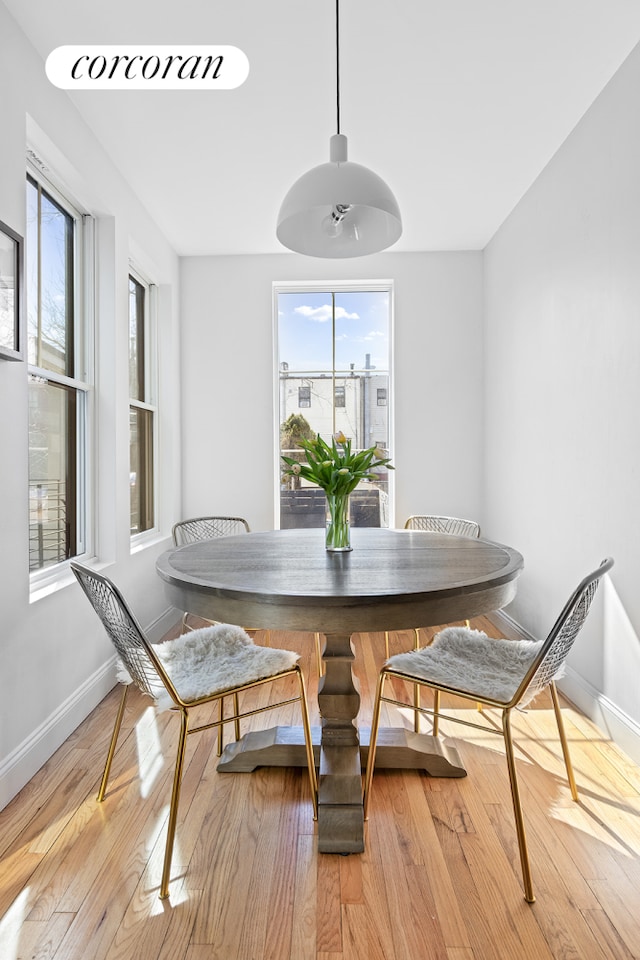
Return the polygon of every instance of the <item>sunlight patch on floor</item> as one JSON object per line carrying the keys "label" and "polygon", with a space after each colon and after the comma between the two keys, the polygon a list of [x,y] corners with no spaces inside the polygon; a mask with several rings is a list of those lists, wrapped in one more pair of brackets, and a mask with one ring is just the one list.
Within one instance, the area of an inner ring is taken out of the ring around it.
{"label": "sunlight patch on floor", "polygon": [[[171,879],[169,890],[169,898],[163,901],[158,897],[156,889],[150,904],[149,916],[151,917],[163,915],[167,911],[167,907],[176,908],[189,900],[189,892],[185,884],[185,877],[176,875],[175,879]],[[160,880],[158,876],[158,889]]]}
{"label": "sunlight patch on floor", "polygon": [[29,893],[29,887],[26,887],[20,894],[6,913],[0,920],[0,944],[2,948],[2,960],[17,960],[19,953],[20,934],[27,912]]}
{"label": "sunlight patch on floor", "polygon": [[[164,862],[167,829],[170,805],[165,803],[156,817],[152,832],[148,836],[146,842],[146,849],[152,851],[147,868],[147,874],[145,880],[145,888],[148,892],[153,894],[150,908],[152,916],[162,914],[166,908],[167,901],[161,901],[158,896]],[[171,906],[176,906],[188,900],[188,892],[184,885],[186,870],[183,862],[178,829],[173,843],[172,864],[170,878],[170,898]]]}
{"label": "sunlight patch on floor", "polygon": [[549,811],[549,816],[555,820],[565,824],[573,830],[593,839],[597,844],[604,844],[609,847],[618,855],[634,858],[636,855],[627,843],[622,843],[611,829],[604,829],[597,819],[593,819],[578,805],[573,801],[564,800],[552,804]]}
{"label": "sunlight patch on floor", "polygon": [[150,793],[154,783],[163,768],[164,761],[156,719],[156,712],[154,707],[149,707],[142,715],[135,727],[139,774],[140,778],[140,796],[145,799]]}

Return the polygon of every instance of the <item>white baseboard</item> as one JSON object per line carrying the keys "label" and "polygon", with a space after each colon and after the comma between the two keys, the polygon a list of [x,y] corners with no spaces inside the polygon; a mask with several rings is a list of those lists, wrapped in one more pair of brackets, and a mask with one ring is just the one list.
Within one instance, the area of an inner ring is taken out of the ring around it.
{"label": "white baseboard", "polygon": [[174,627],[181,620],[182,612],[172,607],[168,607],[158,618],[145,628],[145,634],[152,643],[158,643],[166,633]]}
{"label": "white baseboard", "polygon": [[581,676],[567,666],[566,674],[558,683],[558,687],[565,696],[594,723],[635,763],[640,765],[640,726],[614,703],[594,688]]}
{"label": "white baseboard", "polygon": [[[563,695],[594,723],[635,763],[640,765],[640,727],[636,722],[568,665],[566,675],[556,684]],[[503,611],[497,611],[489,617],[504,635],[512,639],[535,639],[524,630],[519,624]]]}
{"label": "white baseboard", "polygon": [[115,684],[115,654],[90,677],[17,747],[0,764],[0,810],[7,805],[109,692]]}
{"label": "white baseboard", "polygon": [[488,619],[492,621],[504,637],[511,639],[522,639],[532,641],[536,639],[525,630],[519,623],[503,610],[497,610],[488,615]]}
{"label": "white baseboard", "polygon": [[[114,654],[17,747],[0,762],[0,811],[10,802],[110,691],[116,683]],[[146,628],[146,634],[152,642],[157,642],[176,622],[179,617],[174,608],[168,608],[152,623]]]}

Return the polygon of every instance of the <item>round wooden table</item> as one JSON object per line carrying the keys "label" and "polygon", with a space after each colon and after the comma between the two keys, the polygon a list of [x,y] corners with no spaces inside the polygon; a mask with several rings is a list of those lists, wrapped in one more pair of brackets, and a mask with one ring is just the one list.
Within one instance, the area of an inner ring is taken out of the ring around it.
{"label": "round wooden table", "polygon": [[[325,635],[325,674],[319,683],[318,702],[323,724],[319,748],[318,851],[348,853],[364,850],[361,768],[366,761],[367,742],[361,745],[356,721],[361,700],[352,670],[354,655],[350,634],[445,624],[500,609],[514,598],[523,560],[520,554],[507,546],[479,539],[415,531],[366,528],[352,530],[352,552],[335,554],[325,550],[323,529],[271,531],[203,541],[166,551],[156,562],[168,599],[175,607],[206,618],[258,628],[318,632]],[[456,751],[439,739],[399,728],[380,732],[377,762],[380,766],[419,767],[436,776],[465,776]],[[225,749],[218,770],[249,771],[261,765],[305,765],[304,748],[300,729],[279,727],[248,734]]]}

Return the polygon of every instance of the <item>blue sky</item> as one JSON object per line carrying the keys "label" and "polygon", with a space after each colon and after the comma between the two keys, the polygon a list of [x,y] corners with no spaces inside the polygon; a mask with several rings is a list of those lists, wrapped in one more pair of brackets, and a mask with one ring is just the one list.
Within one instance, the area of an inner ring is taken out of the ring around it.
{"label": "blue sky", "polygon": [[[332,367],[332,299],[330,291],[278,293],[279,345],[279,361],[288,363],[290,371],[330,371]],[[371,354],[371,364],[379,371],[389,370],[389,295],[387,291],[341,292],[335,294],[336,310],[335,334],[336,342],[336,370],[348,370],[353,362],[356,370],[364,368],[366,355]]]}
{"label": "blue sky", "polygon": [[[40,250],[40,263],[38,263],[38,192],[32,181],[27,181],[26,294],[29,349],[29,362],[38,365],[43,364],[60,373],[73,373],[66,368],[64,355],[67,347],[67,300],[65,291],[67,287],[67,237],[73,223],[71,216],[65,212],[43,191],[42,198]],[[53,350],[45,350],[42,356],[37,355],[38,335],[43,343],[51,344]],[[38,284],[40,284],[40,311],[41,331],[38,330]]]}

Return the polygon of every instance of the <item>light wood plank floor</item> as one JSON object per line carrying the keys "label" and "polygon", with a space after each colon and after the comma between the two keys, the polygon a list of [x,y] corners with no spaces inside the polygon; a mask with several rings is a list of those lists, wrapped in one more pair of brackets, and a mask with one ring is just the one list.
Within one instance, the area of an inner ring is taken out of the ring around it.
{"label": "light wood plank floor", "polygon": [[[502,739],[445,723],[442,734],[453,736],[469,775],[462,780],[431,779],[421,773],[381,771],[376,775],[364,855],[317,855],[307,781],[302,770],[259,770],[252,774],[217,774],[214,732],[190,737],[173,865],[170,901],[158,900],[172,762],[178,723],[170,713],[157,717],[142,696],[131,695],[106,801],[97,805],[95,798],[119,693],[116,688],[0,815],[0,957],[4,960],[362,960],[625,960],[640,957],[640,769],[569,704],[564,713],[581,799],[573,804],[567,787],[551,706],[545,698],[515,720],[517,753],[537,901],[532,907],[524,902]],[[377,672],[385,654],[382,633],[355,637],[364,726],[368,722]],[[311,635],[273,633],[269,642],[301,651],[313,704],[317,685]],[[411,647],[411,635],[392,633],[392,652]],[[411,727],[412,717],[394,712],[385,721]],[[265,713],[252,721],[256,727],[275,722]],[[489,622],[481,618],[473,623],[497,635]],[[284,710],[276,721],[288,722]]]}

